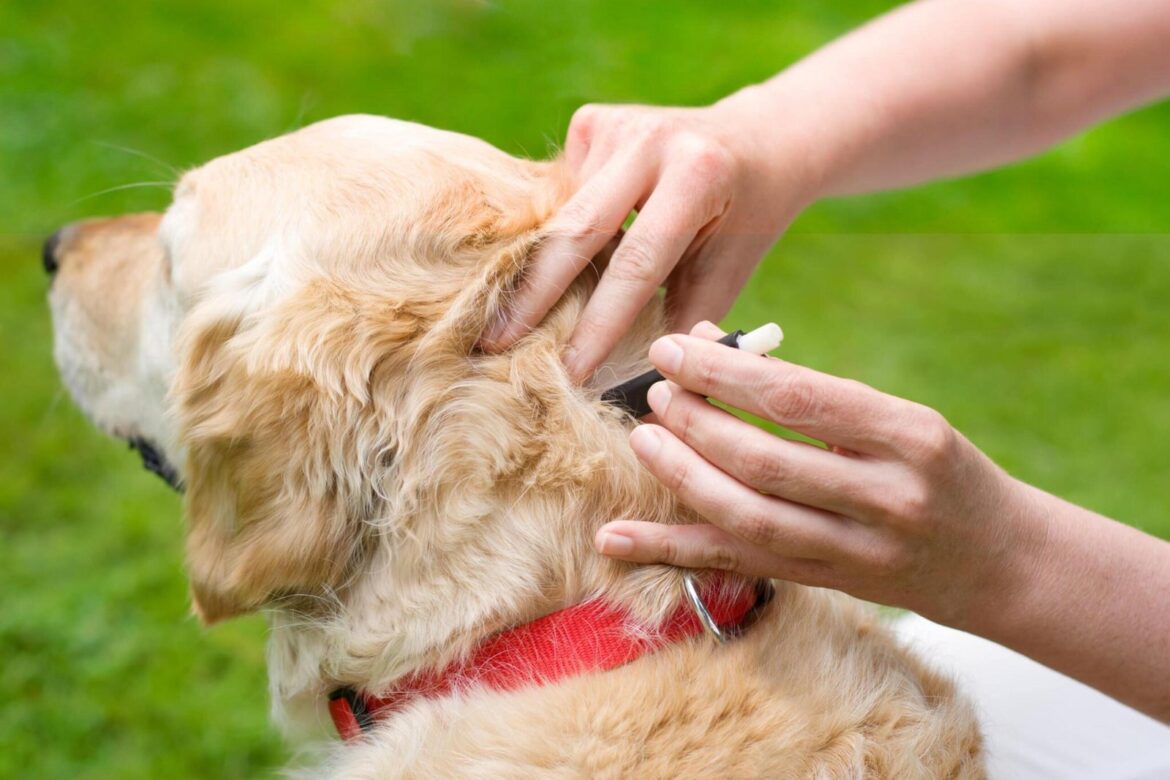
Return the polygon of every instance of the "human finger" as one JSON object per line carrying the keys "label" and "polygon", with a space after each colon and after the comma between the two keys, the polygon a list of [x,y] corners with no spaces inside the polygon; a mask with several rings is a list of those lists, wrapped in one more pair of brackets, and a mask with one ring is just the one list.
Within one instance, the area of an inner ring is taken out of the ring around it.
{"label": "human finger", "polygon": [[699,232],[716,214],[705,197],[694,197],[680,177],[662,181],[646,203],[614,253],[585,309],[568,345],[565,362],[570,374],[579,380],[586,378],[608,355],[677,263]]}
{"label": "human finger", "polygon": [[880,475],[871,462],[836,454],[815,446],[773,435],[730,414],[674,383],[665,381],[654,384],[647,395],[658,424],[666,428],[710,463],[752,488],[801,504],[856,518],[870,502],[870,496],[881,491]]}
{"label": "human finger", "polygon": [[766,359],[702,339],[679,335],[658,338],[649,351],[650,360],[661,373],[686,389],[718,400],[824,442],[861,453],[882,454],[901,449],[907,427],[915,424],[918,405],[887,395],[856,381],[839,378],[774,358]]}
{"label": "human finger", "polygon": [[630,165],[625,161],[615,158],[582,186],[557,213],[547,227],[548,236],[527,268],[518,289],[505,308],[485,330],[480,342],[485,349],[502,350],[539,323],[576,277],[621,229],[624,220],[650,186],[652,171],[644,166]]}
{"label": "human finger", "polygon": [[848,533],[856,524],[827,512],[764,495],[736,480],[706,461],[666,429],[653,425],[642,424],[630,434],[630,444],[642,464],[668,488],[707,520],[749,543],[792,557],[827,559],[837,558],[849,546]]}
{"label": "human finger", "polygon": [[684,568],[725,570],[758,577],[772,577],[820,586],[828,584],[831,568],[822,561],[787,557],[751,544],[716,526],[707,524],[670,525],[640,521],[624,520],[607,523],[596,534],[594,542],[597,550],[606,556],[637,563],[662,563]]}

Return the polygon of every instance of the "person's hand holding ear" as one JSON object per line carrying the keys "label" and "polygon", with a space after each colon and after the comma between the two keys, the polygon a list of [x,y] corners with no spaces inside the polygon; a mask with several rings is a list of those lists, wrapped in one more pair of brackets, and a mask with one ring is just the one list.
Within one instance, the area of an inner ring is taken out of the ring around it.
{"label": "person's hand holding ear", "polygon": [[764,254],[811,196],[813,179],[800,145],[794,138],[782,160],[774,153],[784,133],[772,127],[767,139],[756,138],[751,116],[743,114],[750,101],[730,100],[710,107],[692,109],[623,105],[587,105],[576,111],[569,129],[563,156],[581,186],[548,225],[550,237],[538,254],[504,316],[489,326],[480,343],[487,349],[504,349],[539,322],[568,286],[618,233],[631,210],[638,215],[603,268],[598,285],[566,350],[565,362],[574,379],[585,380],[604,360],[660,285],[666,285],[668,312],[674,327],[686,329],[701,319],[721,319]]}

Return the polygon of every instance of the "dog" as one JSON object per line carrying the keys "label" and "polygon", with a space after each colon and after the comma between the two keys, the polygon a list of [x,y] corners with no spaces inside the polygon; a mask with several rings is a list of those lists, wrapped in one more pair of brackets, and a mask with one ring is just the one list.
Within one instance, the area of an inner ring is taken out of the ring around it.
{"label": "dog", "polygon": [[[99,429],[137,445],[149,466],[185,492],[186,556],[193,610],[205,624],[264,609],[271,624],[268,657],[274,715],[294,741],[310,741],[331,717],[348,739],[332,741],[312,773],[334,777],[819,777],[982,777],[981,736],[972,709],[950,683],[896,643],[871,610],[838,593],[781,582],[762,585],[725,574],[623,564],[596,555],[590,542],[601,523],[621,516],[679,524],[698,519],[638,464],[625,441],[636,420],[599,398],[604,388],[646,371],[648,343],[666,331],[661,302],[651,302],[591,384],[576,386],[559,357],[594,285],[587,274],[574,283],[541,325],[501,355],[475,348],[488,318],[505,307],[554,212],[574,191],[566,165],[514,158],[478,139],[387,118],[350,116],[326,120],[215,160],[182,176],[167,212],[82,221],[62,228],[45,246],[57,364],[74,399]],[[731,613],[736,636],[713,638]]]}

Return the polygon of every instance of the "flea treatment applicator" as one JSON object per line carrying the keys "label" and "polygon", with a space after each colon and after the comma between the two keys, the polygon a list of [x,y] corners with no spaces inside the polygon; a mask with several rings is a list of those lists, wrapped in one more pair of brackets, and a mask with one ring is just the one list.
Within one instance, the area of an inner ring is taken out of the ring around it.
{"label": "flea treatment applicator", "polygon": [[[601,400],[615,405],[625,410],[637,419],[651,412],[647,398],[647,394],[651,386],[664,378],[657,370],[651,370],[623,383],[610,388],[603,392]],[[748,333],[738,330],[719,339],[718,343],[757,355],[763,355],[779,346],[783,339],[782,329],[776,323],[769,323]]]}

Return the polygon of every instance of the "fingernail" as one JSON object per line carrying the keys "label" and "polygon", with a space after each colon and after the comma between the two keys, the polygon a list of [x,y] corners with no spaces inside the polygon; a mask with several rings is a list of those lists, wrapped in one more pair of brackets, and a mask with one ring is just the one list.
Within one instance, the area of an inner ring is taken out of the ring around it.
{"label": "fingernail", "polygon": [[598,551],[604,555],[621,557],[633,553],[635,544],[632,538],[610,531],[602,530],[595,539],[595,545]]}
{"label": "fingernail", "polygon": [[659,451],[662,445],[661,435],[655,425],[639,425],[631,433],[629,439],[630,446],[638,457],[643,460],[649,460]]}
{"label": "fingernail", "polygon": [[660,381],[652,385],[647,394],[647,399],[653,411],[660,416],[665,414],[672,400],[672,395],[665,381]]}
{"label": "fingernail", "polygon": [[500,339],[503,335],[509,324],[509,320],[504,316],[498,316],[491,321],[483,333],[480,340],[481,344],[486,344],[493,347]]}
{"label": "fingernail", "polygon": [[649,351],[649,357],[651,361],[659,370],[669,374],[676,374],[680,368],[683,358],[683,349],[671,335],[660,338],[653,343]]}
{"label": "fingernail", "polygon": [[580,354],[579,349],[570,344],[565,347],[562,352],[562,361],[569,375],[576,380],[584,379],[579,376],[580,370]]}

